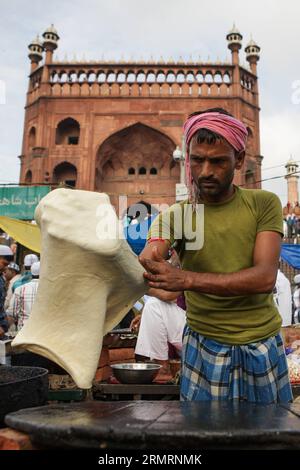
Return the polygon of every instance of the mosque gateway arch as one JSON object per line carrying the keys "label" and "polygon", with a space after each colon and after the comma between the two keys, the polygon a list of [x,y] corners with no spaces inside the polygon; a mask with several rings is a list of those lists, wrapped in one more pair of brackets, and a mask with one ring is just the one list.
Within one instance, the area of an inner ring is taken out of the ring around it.
{"label": "mosque gateway arch", "polygon": [[173,152],[176,147],[175,142],[163,133],[147,125],[140,123],[136,123],[117,132],[106,139],[99,147],[96,158],[95,177],[95,191],[106,192],[110,197],[113,204],[118,205],[118,196],[127,195],[129,205],[143,199],[153,204],[170,203],[174,197],[174,188],[180,177],[180,165],[173,160]]}

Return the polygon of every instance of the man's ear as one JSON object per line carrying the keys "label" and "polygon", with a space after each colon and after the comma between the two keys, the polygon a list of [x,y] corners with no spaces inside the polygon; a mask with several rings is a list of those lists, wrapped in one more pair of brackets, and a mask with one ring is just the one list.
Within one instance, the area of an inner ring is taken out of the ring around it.
{"label": "man's ear", "polygon": [[241,169],[244,163],[245,157],[245,151],[241,151],[241,152],[238,153],[237,151],[235,154],[235,169]]}

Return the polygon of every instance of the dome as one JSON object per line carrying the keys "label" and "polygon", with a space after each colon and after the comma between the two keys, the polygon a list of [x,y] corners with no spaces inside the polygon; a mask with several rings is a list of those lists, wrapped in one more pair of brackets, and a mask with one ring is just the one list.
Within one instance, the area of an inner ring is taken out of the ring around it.
{"label": "dome", "polygon": [[257,57],[255,58],[259,59],[260,48],[255,42],[252,38],[251,39],[245,48],[246,58],[247,60],[252,57]]}
{"label": "dome", "polygon": [[28,57],[34,62],[39,62],[43,57],[42,52],[43,54],[43,45],[39,38],[39,36],[37,36],[29,45],[28,47],[29,51]]}
{"label": "dome", "polygon": [[298,168],[298,163],[294,160],[291,158],[290,159],[286,164],[285,167],[292,166],[297,166]]}
{"label": "dome", "polygon": [[44,34],[48,33],[53,34],[55,34],[59,39],[59,36],[57,30],[55,29],[53,23],[50,27],[45,30]]}
{"label": "dome", "polygon": [[226,37],[227,40],[231,42],[234,41],[241,41],[243,37],[239,30],[236,28],[235,23],[232,28],[228,33]]}
{"label": "dome", "polygon": [[43,38],[47,41],[48,40],[55,42],[59,39],[60,39],[57,31],[54,27],[53,23],[49,28],[47,28],[43,34]]}
{"label": "dome", "polygon": [[43,45],[41,41],[40,40],[39,36],[37,34],[37,37],[32,41],[31,42],[29,46],[28,47],[30,48],[34,46],[39,46],[37,47],[43,48]]}

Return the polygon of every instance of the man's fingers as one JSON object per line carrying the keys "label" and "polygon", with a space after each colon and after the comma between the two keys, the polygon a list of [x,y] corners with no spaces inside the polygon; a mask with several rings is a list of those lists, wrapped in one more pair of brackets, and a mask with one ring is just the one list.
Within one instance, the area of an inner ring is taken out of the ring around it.
{"label": "man's fingers", "polygon": [[166,278],[163,276],[158,274],[154,274],[147,272],[146,273],[145,271],[144,276],[147,280],[150,280],[154,282],[162,281]]}
{"label": "man's fingers", "polygon": [[143,259],[141,262],[141,263],[146,270],[151,272],[155,274],[162,272],[163,265],[160,263],[156,261],[153,261],[149,259]]}

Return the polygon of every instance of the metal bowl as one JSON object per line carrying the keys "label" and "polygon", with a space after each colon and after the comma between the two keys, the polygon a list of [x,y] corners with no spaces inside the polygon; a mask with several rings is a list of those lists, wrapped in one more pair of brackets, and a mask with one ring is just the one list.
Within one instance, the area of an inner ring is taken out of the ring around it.
{"label": "metal bowl", "polygon": [[158,364],[150,363],[125,363],[119,364],[111,365],[114,375],[118,381],[122,383],[133,384],[146,384],[152,382],[156,376],[159,370],[162,366]]}

